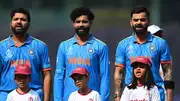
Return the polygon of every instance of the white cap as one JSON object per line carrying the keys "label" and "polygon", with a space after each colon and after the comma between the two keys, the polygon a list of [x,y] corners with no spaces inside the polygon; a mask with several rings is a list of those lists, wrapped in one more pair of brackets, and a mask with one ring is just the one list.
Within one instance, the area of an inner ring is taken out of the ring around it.
{"label": "white cap", "polygon": [[156,25],[150,25],[147,30],[152,34],[154,34],[159,31],[165,31],[165,30]]}

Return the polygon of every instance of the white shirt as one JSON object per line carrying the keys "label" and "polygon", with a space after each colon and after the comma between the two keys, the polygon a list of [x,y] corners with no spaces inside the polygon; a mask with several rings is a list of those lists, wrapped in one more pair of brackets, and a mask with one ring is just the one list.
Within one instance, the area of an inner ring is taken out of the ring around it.
{"label": "white shirt", "polygon": [[16,89],[14,90],[8,94],[7,100],[5,101],[41,101],[39,96],[36,92],[31,89],[30,89],[28,93],[22,94],[18,93]]}
{"label": "white shirt", "polygon": [[155,86],[149,90],[147,90],[147,87],[141,86],[142,87],[138,87],[135,89],[130,89],[126,87],[125,88],[122,94],[121,99],[120,101],[160,101],[160,96],[158,90],[159,89]]}
{"label": "white shirt", "polygon": [[79,93],[77,92],[79,91],[75,91],[71,93],[69,98],[68,101],[101,101],[99,93],[97,91],[91,90],[91,92],[86,95],[82,95]]}

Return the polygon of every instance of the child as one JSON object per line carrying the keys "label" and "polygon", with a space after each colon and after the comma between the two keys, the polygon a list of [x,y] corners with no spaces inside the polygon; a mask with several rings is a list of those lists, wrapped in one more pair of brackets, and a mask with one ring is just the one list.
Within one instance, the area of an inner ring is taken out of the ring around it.
{"label": "child", "polygon": [[133,67],[133,77],[132,82],[129,86],[125,87],[124,92],[123,90],[122,96],[120,100],[121,101],[160,101],[160,96],[158,90],[158,89],[155,85],[152,74],[151,69],[151,65],[152,65],[149,59],[144,57],[138,57],[134,59],[131,64],[131,67]]}
{"label": "child", "polygon": [[18,88],[9,93],[6,101],[41,101],[39,95],[34,91],[28,87],[28,85],[31,80],[31,69],[28,65],[22,64],[24,65],[18,65],[15,70],[14,75],[15,73],[15,77],[14,79],[18,86]]}
{"label": "child", "polygon": [[75,85],[80,89],[71,93],[69,98],[68,101],[101,101],[100,98],[100,96],[98,92],[93,90],[88,87],[89,73],[85,68],[81,67],[77,67],[72,73],[70,76],[74,81]]}

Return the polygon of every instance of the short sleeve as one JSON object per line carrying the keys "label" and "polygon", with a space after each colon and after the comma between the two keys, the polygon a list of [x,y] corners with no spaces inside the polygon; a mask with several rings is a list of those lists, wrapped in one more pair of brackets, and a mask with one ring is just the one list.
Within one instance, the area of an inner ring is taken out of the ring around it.
{"label": "short sleeve", "polygon": [[120,64],[125,65],[125,51],[124,42],[123,41],[119,42],[119,43],[117,47],[116,52],[115,62],[116,64]]}
{"label": "short sleeve", "polygon": [[161,63],[166,63],[167,62],[171,63],[171,59],[170,50],[166,41],[164,40],[162,40],[161,43]]}

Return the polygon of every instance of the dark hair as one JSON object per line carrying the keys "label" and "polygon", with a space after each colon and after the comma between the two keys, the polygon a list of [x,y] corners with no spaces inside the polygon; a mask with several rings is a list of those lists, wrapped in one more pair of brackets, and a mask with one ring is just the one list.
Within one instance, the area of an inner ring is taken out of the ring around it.
{"label": "dark hair", "polygon": [[70,13],[70,17],[72,21],[75,21],[77,17],[79,17],[83,15],[84,15],[88,16],[88,20],[91,20],[89,21],[94,20],[94,15],[89,8],[83,7],[78,7],[80,8],[76,8]]}
{"label": "dark hair", "polygon": [[142,6],[138,6],[134,8],[133,8],[131,12],[131,18],[133,14],[138,14],[143,12],[146,13],[146,17],[147,17],[149,21],[150,17],[150,13],[146,7]]}
{"label": "dark hair", "polygon": [[23,8],[16,8],[12,10],[10,14],[11,19],[14,17],[15,13],[22,13],[27,16],[28,20],[29,23],[31,19],[29,11]]}
{"label": "dark hair", "polygon": [[[144,80],[144,87],[147,87],[148,90],[150,90],[150,88],[154,87],[155,84],[154,81],[151,69],[152,68],[147,65],[144,66],[146,66],[146,70],[144,78],[145,82]],[[131,84],[127,87],[130,89],[135,89],[137,85],[137,79],[134,74],[134,72],[133,72],[133,76]],[[133,71],[134,71],[135,68],[133,68]]]}

